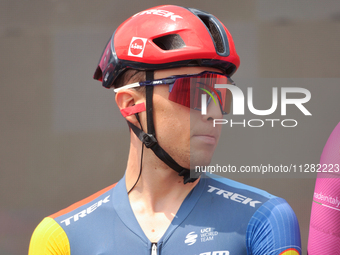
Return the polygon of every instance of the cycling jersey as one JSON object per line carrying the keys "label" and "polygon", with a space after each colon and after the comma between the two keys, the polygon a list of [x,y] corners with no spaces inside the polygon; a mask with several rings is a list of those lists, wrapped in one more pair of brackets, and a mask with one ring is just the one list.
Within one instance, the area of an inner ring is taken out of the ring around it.
{"label": "cycling jersey", "polygon": [[331,254],[339,254],[340,238],[340,121],[329,137],[321,155],[320,162],[320,171],[316,180],[311,213],[309,233],[308,244],[308,255]]}
{"label": "cycling jersey", "polygon": [[292,209],[284,199],[272,195],[266,192],[231,180],[210,175],[204,175],[185,199],[162,238],[156,243],[151,243],[146,236],[139,225],[130,206],[124,178],[117,183],[74,205],[44,219],[38,226],[32,236],[29,253],[31,255],[63,254],[82,255],[86,254],[137,255],[148,255],[152,254],[173,255],[241,255],[246,254],[267,255],[301,255],[300,233],[297,219]]}

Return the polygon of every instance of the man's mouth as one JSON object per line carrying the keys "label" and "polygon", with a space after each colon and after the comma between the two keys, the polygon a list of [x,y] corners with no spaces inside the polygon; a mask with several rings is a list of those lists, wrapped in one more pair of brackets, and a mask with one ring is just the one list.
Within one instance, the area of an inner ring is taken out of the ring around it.
{"label": "man's mouth", "polygon": [[204,134],[196,134],[198,135],[194,135],[191,137],[207,144],[215,145],[217,141],[216,137],[212,135]]}

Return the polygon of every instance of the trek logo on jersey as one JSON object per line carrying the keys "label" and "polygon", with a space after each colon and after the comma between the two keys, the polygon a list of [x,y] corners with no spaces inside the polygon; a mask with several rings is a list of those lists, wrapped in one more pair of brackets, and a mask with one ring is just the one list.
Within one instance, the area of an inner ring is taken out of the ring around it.
{"label": "trek logo on jersey", "polygon": [[196,243],[198,235],[193,231],[193,232],[188,233],[186,237],[186,240],[184,242],[189,245],[194,245],[192,244]]}
{"label": "trek logo on jersey", "polygon": [[211,192],[216,192],[215,194],[219,195],[223,195],[224,198],[229,199],[236,202],[243,204],[247,204],[250,206],[255,208],[257,204],[261,204],[262,202],[254,200],[245,196],[235,193],[221,189],[208,185],[210,189],[207,192],[213,193]]}
{"label": "trek logo on jersey", "polygon": [[86,216],[94,211],[103,204],[104,204],[110,201],[109,199],[110,195],[108,195],[108,196],[101,200],[100,200],[87,208],[76,214],[60,222],[61,223],[65,223],[66,226],[70,225],[73,218],[73,222],[75,222],[82,218],[86,217]]}
{"label": "trek logo on jersey", "polygon": [[146,14],[157,15],[169,18],[174,21],[176,21],[176,19],[183,19],[183,17],[176,15],[172,12],[164,10],[154,9],[149,9],[151,10],[146,10],[138,13],[133,16],[133,17],[140,16]]}
{"label": "trek logo on jersey", "polygon": [[130,43],[128,53],[129,56],[139,57],[142,58],[143,56],[144,51],[146,42],[147,40],[146,38],[134,37],[133,37]]}

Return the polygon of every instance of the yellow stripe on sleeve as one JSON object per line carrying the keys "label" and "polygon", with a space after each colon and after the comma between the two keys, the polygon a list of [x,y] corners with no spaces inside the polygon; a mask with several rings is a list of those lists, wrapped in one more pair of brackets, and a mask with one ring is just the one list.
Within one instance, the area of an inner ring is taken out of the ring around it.
{"label": "yellow stripe on sleeve", "polygon": [[30,242],[29,251],[28,255],[70,255],[70,247],[68,238],[65,232],[55,220],[51,218],[46,217],[37,227],[34,231]]}

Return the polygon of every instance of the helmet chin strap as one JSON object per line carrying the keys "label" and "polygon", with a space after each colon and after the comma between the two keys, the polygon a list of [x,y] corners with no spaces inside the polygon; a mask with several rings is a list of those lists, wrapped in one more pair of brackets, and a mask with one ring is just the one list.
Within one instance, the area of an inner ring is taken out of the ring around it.
{"label": "helmet chin strap", "polygon": [[[183,176],[184,184],[197,180],[201,173],[197,173],[181,166],[162,148],[160,146],[157,140],[155,135],[155,131],[153,119],[153,86],[146,86],[146,101],[147,123],[147,134],[142,130],[130,122],[128,120],[128,125],[138,138],[143,142],[146,147],[151,149],[157,157],[161,160],[167,165],[179,174],[179,176]],[[146,71],[146,80],[152,80],[154,79],[153,75],[153,71]]]}

